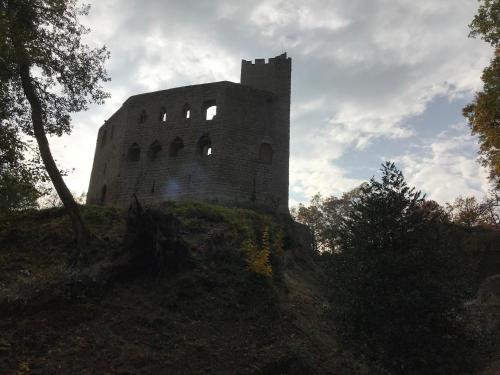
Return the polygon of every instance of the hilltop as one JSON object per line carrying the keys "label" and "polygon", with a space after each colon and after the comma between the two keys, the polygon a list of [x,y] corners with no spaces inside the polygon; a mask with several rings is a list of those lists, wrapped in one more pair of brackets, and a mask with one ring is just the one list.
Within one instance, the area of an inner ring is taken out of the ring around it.
{"label": "hilltop", "polygon": [[[82,207],[85,218],[99,238],[84,254],[78,254],[72,244],[71,227],[62,209],[51,209],[15,215],[2,224],[0,231],[0,309],[2,317],[0,325],[0,373],[118,373],[122,374],[153,373],[275,374],[280,373],[355,373],[356,362],[337,348],[332,327],[324,315],[328,303],[321,289],[321,270],[315,265],[304,228],[289,220],[268,216],[247,210],[190,203],[170,203],[157,210],[131,214],[117,209],[93,206]],[[249,266],[249,244],[253,243],[257,249],[262,245],[264,232],[269,238],[271,274],[254,272]],[[158,232],[141,231],[139,221],[152,219],[166,227]],[[163,239],[147,237],[163,230]],[[161,249],[162,240],[168,250]],[[136,227],[132,234],[131,220]]]}

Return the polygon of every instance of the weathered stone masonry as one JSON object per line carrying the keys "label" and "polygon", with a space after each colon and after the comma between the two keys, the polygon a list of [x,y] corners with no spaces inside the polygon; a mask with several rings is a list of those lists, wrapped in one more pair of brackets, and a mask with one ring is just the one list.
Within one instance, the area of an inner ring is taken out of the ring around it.
{"label": "weathered stone masonry", "polygon": [[168,200],[197,200],[235,204],[247,206],[261,206],[282,212],[288,212],[289,143],[290,125],[291,59],[284,54],[268,60],[242,61],[241,74],[241,84],[225,81],[176,88],[132,96],[99,128],[87,200],[88,203],[115,206],[128,206],[133,194],[146,203],[152,203]]}

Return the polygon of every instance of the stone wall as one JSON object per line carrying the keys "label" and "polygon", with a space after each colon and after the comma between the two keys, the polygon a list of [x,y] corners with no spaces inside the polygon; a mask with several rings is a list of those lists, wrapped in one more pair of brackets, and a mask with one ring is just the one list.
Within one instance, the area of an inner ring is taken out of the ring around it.
{"label": "stone wall", "polygon": [[[253,206],[264,206],[270,209],[284,212],[288,212],[288,175],[290,87],[291,60],[283,55],[273,59],[269,59],[269,63],[242,61],[242,84],[225,81],[177,88],[133,96],[126,101],[122,106],[99,130],[87,201],[92,204],[128,206],[134,193],[145,203],[153,203],[165,200],[199,200]],[[216,104],[217,112],[213,119],[206,120],[207,108]]]}

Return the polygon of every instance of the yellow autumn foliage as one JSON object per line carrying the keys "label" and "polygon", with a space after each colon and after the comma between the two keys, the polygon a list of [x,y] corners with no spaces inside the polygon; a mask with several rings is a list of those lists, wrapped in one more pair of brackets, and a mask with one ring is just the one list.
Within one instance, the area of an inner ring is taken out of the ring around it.
{"label": "yellow autumn foliage", "polygon": [[247,266],[250,271],[267,276],[272,276],[272,267],[269,260],[270,254],[270,243],[269,228],[266,226],[263,232],[262,239],[262,246],[260,247],[254,242],[250,240],[246,241],[244,245],[245,250],[247,253]]}

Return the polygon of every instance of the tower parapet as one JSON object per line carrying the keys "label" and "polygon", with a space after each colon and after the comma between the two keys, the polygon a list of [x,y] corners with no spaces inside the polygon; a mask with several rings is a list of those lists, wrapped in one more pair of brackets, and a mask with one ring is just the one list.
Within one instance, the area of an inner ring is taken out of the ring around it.
{"label": "tower parapet", "polygon": [[269,59],[267,63],[265,59],[255,59],[255,62],[244,60],[242,60],[240,83],[244,85],[272,92],[285,99],[290,94],[291,82],[291,58],[288,58],[286,53]]}

